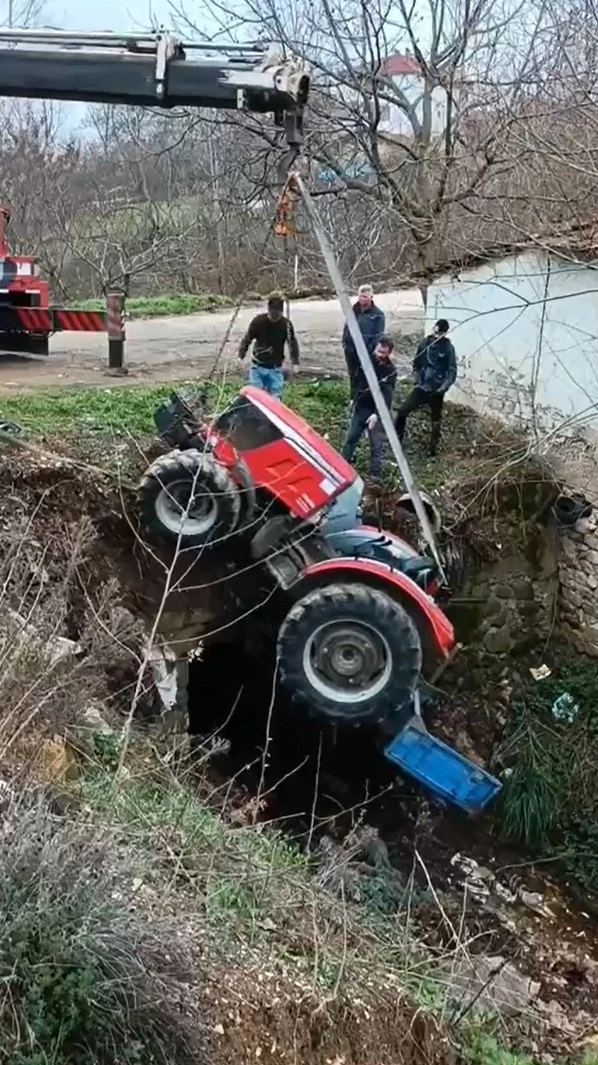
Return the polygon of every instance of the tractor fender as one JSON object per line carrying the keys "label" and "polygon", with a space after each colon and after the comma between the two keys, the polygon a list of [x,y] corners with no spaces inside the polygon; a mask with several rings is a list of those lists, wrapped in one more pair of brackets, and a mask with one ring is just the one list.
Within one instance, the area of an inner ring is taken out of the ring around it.
{"label": "tractor fender", "polygon": [[417,584],[404,574],[384,563],[371,559],[337,558],[319,561],[307,566],[293,590],[304,594],[306,584],[310,586],[331,581],[338,582],[344,575],[349,579],[375,587],[407,605],[418,628],[423,645],[436,656],[447,657],[454,646],[455,639],[453,626],[440,608]]}

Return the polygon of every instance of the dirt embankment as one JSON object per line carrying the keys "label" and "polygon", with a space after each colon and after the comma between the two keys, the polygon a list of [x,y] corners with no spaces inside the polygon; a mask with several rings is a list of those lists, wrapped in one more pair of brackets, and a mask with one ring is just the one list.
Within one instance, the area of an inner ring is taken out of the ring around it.
{"label": "dirt embankment", "polygon": [[[511,995],[519,977],[530,991],[523,1014],[508,1021],[523,1040],[530,1021],[537,1027],[537,1050],[581,1047],[592,1032],[592,1011],[598,976],[598,938],[592,913],[572,901],[523,850],[499,843],[491,821],[472,828],[456,817],[428,810],[414,791],[373,772],[367,785],[363,778],[363,744],[358,755],[345,753],[351,767],[342,801],[332,792],[343,772],[338,747],[330,755],[321,791],[314,799],[314,773],[274,760],[268,780],[266,819],[277,817],[296,836],[305,822],[315,838],[329,838],[341,852],[357,818],[375,827],[386,860],[397,874],[402,892],[416,891],[417,901],[409,910],[427,948],[438,957],[464,949],[468,957],[489,958],[511,979]],[[139,539],[132,491],[92,467],[15,449],[0,459],[0,517],[4,603],[46,627],[48,632],[78,641],[82,654],[70,684],[48,685],[41,710],[37,692],[32,699],[5,686],[4,708],[21,730],[18,742],[10,745],[10,758],[25,757],[29,745],[20,746],[24,735],[56,734],[87,698],[100,697],[127,713],[135,687],[141,643],[163,595],[169,560],[146,551]],[[215,975],[209,1040],[211,1060],[316,1061],[320,1065],[371,1065],[452,1061],[447,1041],[406,1001],[397,1007],[397,997],[352,1003],[333,997],[326,1007],[280,982],[274,972],[255,982],[242,966],[238,972]],[[523,685],[529,666],[475,651],[455,668],[452,682],[443,683],[436,721],[440,730],[468,754],[488,759],[501,738],[518,675]],[[223,562],[221,571],[188,571],[183,560],[173,596],[178,606],[193,596],[208,620],[222,609],[222,589],[232,576]],[[481,545],[501,542],[493,518],[477,526],[469,511],[462,536]],[[386,905],[397,907],[395,872],[375,875]],[[265,741],[256,729],[241,740],[240,763]],[[463,974],[470,1008],[481,986],[479,975]],[[244,706],[255,721],[260,689],[248,686]],[[253,788],[251,774],[227,788]],[[292,793],[277,785],[284,777],[299,784]],[[481,982],[491,989],[498,980],[492,969]],[[153,698],[148,688],[140,709],[150,712]],[[372,871],[372,856],[359,856],[359,863]],[[89,663],[95,673],[94,684],[87,685]],[[349,884],[342,877],[338,888],[345,894]]]}

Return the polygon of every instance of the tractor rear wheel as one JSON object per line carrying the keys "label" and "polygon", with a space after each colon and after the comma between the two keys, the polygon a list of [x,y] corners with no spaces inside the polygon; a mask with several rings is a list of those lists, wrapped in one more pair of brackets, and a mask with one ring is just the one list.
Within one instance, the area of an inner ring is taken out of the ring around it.
{"label": "tractor rear wheel", "polygon": [[422,648],[417,628],[404,607],[382,591],[358,584],[348,583],[330,585],[312,590],[294,605],[282,625],[278,637],[278,651],[280,680],[295,701],[329,723],[359,726],[377,724],[389,717],[411,696],[419,680],[422,661]]}
{"label": "tractor rear wheel", "polygon": [[143,525],[150,536],[162,542],[178,544],[182,549],[193,547],[215,547],[237,533],[241,517],[241,493],[230,473],[209,454],[202,450],[190,449],[183,451],[175,451],[159,458],[148,469],[139,486],[139,497]]}

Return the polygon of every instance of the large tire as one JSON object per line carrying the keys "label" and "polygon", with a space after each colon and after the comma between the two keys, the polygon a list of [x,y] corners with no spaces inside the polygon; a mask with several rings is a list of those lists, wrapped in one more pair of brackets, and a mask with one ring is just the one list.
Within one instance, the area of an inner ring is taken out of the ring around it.
{"label": "large tire", "polygon": [[394,713],[410,696],[418,683],[422,661],[421,643],[415,624],[403,607],[383,592],[360,584],[347,583],[330,585],[312,590],[293,606],[282,625],[278,637],[279,674],[282,683],[295,701],[328,723],[360,726],[378,724]]}
{"label": "large tire", "polygon": [[[175,451],[161,457],[150,466],[140,483],[139,490],[142,523],[150,537],[169,544],[179,544],[181,548],[217,546],[238,532],[241,513],[241,493],[228,471],[203,450],[190,449],[183,451]],[[192,493],[194,500],[185,519],[185,512]]]}

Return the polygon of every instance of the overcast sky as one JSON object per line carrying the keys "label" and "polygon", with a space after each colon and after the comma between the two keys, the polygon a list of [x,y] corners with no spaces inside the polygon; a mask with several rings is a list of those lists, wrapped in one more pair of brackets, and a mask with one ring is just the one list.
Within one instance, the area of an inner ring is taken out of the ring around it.
{"label": "overcast sky", "polygon": [[101,0],[97,3],[92,0],[49,0],[47,22],[66,29],[79,30],[109,30],[120,31],[146,27],[151,21],[151,11],[156,21],[168,22],[168,7],[167,0],[132,0]]}

